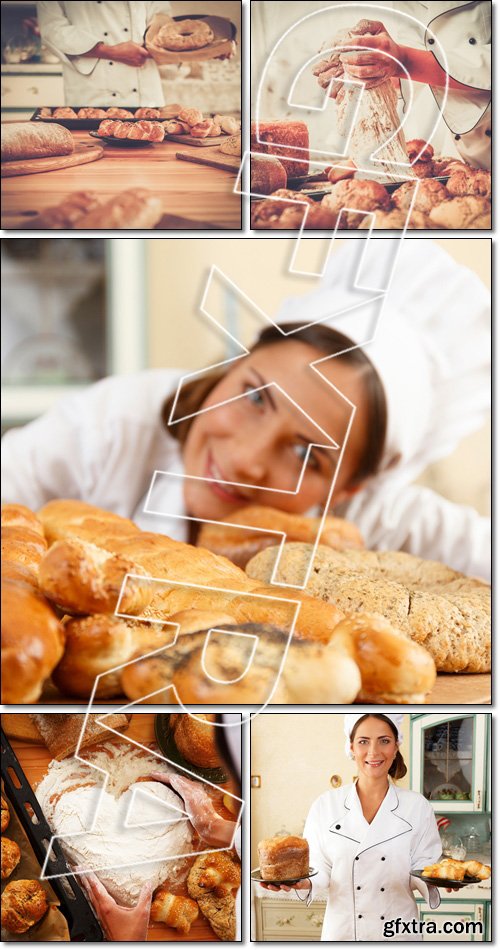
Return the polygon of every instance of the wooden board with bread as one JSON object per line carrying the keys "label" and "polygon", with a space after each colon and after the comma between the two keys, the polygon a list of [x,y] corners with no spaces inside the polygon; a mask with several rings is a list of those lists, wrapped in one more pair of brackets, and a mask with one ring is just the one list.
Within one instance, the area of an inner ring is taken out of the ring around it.
{"label": "wooden board with bread", "polygon": [[[109,774],[108,787],[118,803],[131,783],[137,791],[136,810],[139,806],[141,788],[154,792],[169,789],[164,802],[171,801],[174,784],[179,803],[185,810],[180,827],[186,829],[175,836],[176,847],[184,842],[181,853],[187,853],[185,858],[164,863],[161,870],[144,860],[124,874],[108,860],[108,868],[98,871],[110,893],[123,892],[122,902],[130,904],[136,877],[139,888],[142,880],[151,880],[154,890],[147,935],[147,940],[190,941],[234,940],[236,935],[236,900],[241,876],[239,860],[233,848],[212,851],[204,836],[204,810],[213,812],[212,823],[218,821],[235,829],[239,811],[233,807],[237,791],[232,782],[213,787],[186,777],[164,762],[155,740],[155,716],[147,713],[112,716],[108,724],[124,732],[123,738],[109,732],[97,723],[98,714],[92,714],[83,757],[90,766],[77,761],[73,756],[83,716],[76,714],[49,714],[33,715],[33,723],[39,732],[36,744],[30,737],[11,739],[12,748],[29,783],[36,791],[52,830],[57,829],[58,811],[51,803],[55,787],[57,801],[64,799],[66,815],[84,802],[87,786],[98,778],[92,765],[99,767],[105,762]],[[222,764],[213,742],[213,717],[200,714],[199,720],[184,714],[176,714],[176,732],[186,760]],[[143,859],[149,858],[152,848],[168,853],[170,825],[157,821],[158,831],[131,828],[120,833],[123,844],[129,839],[128,854],[143,840],[148,850]],[[104,848],[111,849],[112,839],[97,820],[87,851],[83,839],[79,846],[92,867],[93,853],[102,835]],[[8,829],[13,804],[2,796],[2,831]],[[154,768],[169,775],[169,785],[151,780],[149,773]],[[44,940],[61,939],[45,918]],[[71,837],[65,852],[70,865],[75,863],[76,852]],[[206,803],[197,807],[194,800],[203,794]],[[186,824],[187,812],[195,824]],[[9,726],[2,714],[2,729]],[[2,866],[8,856],[2,851]],[[7,927],[6,939],[13,939]],[[10,922],[2,915],[2,925]],[[14,871],[10,880],[17,879]]]}
{"label": "wooden board with bread", "polygon": [[[78,501],[53,500],[35,515],[21,506],[3,506],[4,571],[2,644],[4,663],[4,703],[37,702],[49,677],[63,695],[88,699],[96,682],[96,698],[106,700],[125,696],[136,701],[283,703],[424,703],[436,683],[436,672],[486,674],[490,668],[489,586],[433,562],[425,562],[397,552],[364,552],[357,529],[335,519],[326,520],[315,564],[305,591],[301,589],[317,522],[264,509],[259,539],[258,510],[247,513],[248,522],[235,531],[230,524],[206,532],[204,543],[214,548],[193,546],[138,529],[132,521]],[[279,535],[302,540],[286,542],[275,571],[278,548],[268,546]],[[228,633],[245,633],[257,641],[250,666],[245,637],[227,637]],[[210,635],[210,663],[217,676],[206,677],[203,658]],[[467,688],[466,675],[460,679],[464,698]],[[237,565],[252,556],[245,571]],[[412,609],[408,610],[410,588]]]}

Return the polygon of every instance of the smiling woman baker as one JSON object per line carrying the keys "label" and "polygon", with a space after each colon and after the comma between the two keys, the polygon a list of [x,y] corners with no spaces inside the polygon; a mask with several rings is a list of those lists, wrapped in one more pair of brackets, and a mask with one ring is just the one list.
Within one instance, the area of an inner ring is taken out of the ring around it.
{"label": "smiling woman baker", "polygon": [[[423,939],[418,933],[418,911],[413,892],[414,887],[427,899],[431,908],[436,909],[440,901],[438,889],[412,877],[411,872],[439,860],[442,848],[434,813],[429,802],[419,793],[400,789],[391,781],[403,777],[407,770],[400,751],[402,714],[345,715],[346,754],[353,759],[357,770],[356,783],[323,793],[312,805],[305,824],[304,837],[309,843],[311,866],[319,871],[318,875],[295,885],[297,889],[328,890],[328,899],[321,939],[329,941],[378,941],[391,938],[391,922],[401,919],[396,940],[410,941]],[[274,890],[281,889],[270,885],[260,885]]]}
{"label": "smiling woman baker", "polygon": [[[332,309],[344,292],[336,276],[351,273],[360,242],[350,241],[333,257],[336,269],[315,294],[285,302],[276,325],[265,328],[248,354],[206,375],[189,378],[175,398],[182,371],[150,370],[132,376],[110,377],[69,398],[29,425],[9,431],[3,439],[3,500],[37,510],[53,498],[79,499],[129,518],[145,531],[156,531],[182,541],[195,541],[199,520],[216,521],[249,504],[265,505],[296,514],[312,513],[326,503],[335,473],[332,512],[357,524],[369,549],[399,550],[442,561],[458,571],[487,578],[490,570],[490,524],[487,518],[412,482],[428,465],[452,451],[462,438],[482,425],[490,400],[491,331],[488,293],[478,277],[456,263],[435,243],[404,241],[380,332],[369,347],[354,342],[355,320],[348,340],[343,334],[345,315],[321,322],[315,311],[322,306]],[[368,285],[379,279],[379,258],[375,255]],[[310,367],[317,360],[323,378]]]}

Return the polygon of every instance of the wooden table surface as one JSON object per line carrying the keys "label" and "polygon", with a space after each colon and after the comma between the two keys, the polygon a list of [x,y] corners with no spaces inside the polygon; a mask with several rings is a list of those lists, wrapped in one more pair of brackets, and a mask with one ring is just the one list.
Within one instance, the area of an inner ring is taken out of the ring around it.
{"label": "wooden table surface", "polygon": [[[180,149],[177,142],[165,142],[142,148],[132,148],[104,145],[104,157],[92,163],[65,169],[2,179],[2,227],[8,229],[29,224],[30,217],[48,207],[53,206],[75,191],[94,191],[103,202],[119,192],[134,187],[148,188],[163,199],[163,213],[209,222],[215,228],[237,229],[241,228],[241,197],[232,193],[237,173],[178,160],[174,154]],[[85,131],[71,133],[78,143],[92,143],[98,141]]]}
{"label": "wooden table surface", "polygon": [[[16,754],[28,780],[32,786],[36,787],[46,773],[47,769],[52,757],[44,745],[37,744],[21,740],[10,739],[11,746]],[[201,914],[192,925],[188,935],[182,935],[176,930],[159,923],[151,923],[148,930],[148,941],[218,941],[209,924]],[[154,741],[154,714],[146,713],[135,713],[132,717],[126,736],[145,744]],[[186,885],[179,885],[175,892],[187,895]],[[22,716],[27,714],[18,714]]]}

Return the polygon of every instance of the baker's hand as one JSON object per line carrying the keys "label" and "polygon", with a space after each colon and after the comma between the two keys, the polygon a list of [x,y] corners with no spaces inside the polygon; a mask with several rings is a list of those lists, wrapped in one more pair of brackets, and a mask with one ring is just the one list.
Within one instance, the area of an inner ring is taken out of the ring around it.
{"label": "baker's hand", "polygon": [[109,47],[110,54],[109,59],[134,67],[141,68],[150,57],[150,53],[142,46],[134,42],[130,41],[114,45]]}
{"label": "baker's hand", "polygon": [[264,882],[259,882],[261,887],[273,891],[280,891],[280,890],[288,892],[292,890],[308,890],[310,887],[310,881],[307,879],[299,881],[295,885],[279,884],[281,885],[268,884]]}
{"label": "baker's hand", "polygon": [[329,97],[336,99],[338,94],[342,87],[343,82],[335,82],[336,79],[342,79],[344,75],[344,67],[340,60],[340,55],[342,47],[342,42],[345,38],[345,30],[342,30],[330,41],[322,46],[321,50],[330,50],[328,58],[319,61],[313,70],[313,74],[317,79],[318,84],[326,91],[330,86]]}
{"label": "baker's hand", "polygon": [[79,874],[77,879],[83,888],[101,924],[107,940],[116,941],[145,941],[147,937],[147,930],[150,913],[152,894],[152,887],[150,883],[146,883],[142,889],[137,904],[133,907],[125,907],[118,905],[97,877],[93,872],[84,872],[78,867]]}
{"label": "baker's hand", "polygon": [[195,781],[174,773],[153,772],[148,778],[159,781],[173,789],[182,797],[191,823],[202,839],[207,843],[221,847],[230,847],[235,831],[235,822],[226,820],[218,814],[214,807],[212,800],[201,782]]}
{"label": "baker's hand", "polygon": [[353,45],[359,45],[370,49],[354,50],[346,50],[341,53],[340,60],[347,76],[364,82],[367,88],[372,88],[389,78],[405,75],[401,67],[405,62],[405,55],[404,48],[399,46],[391,37],[382,22],[362,19],[350,30]]}

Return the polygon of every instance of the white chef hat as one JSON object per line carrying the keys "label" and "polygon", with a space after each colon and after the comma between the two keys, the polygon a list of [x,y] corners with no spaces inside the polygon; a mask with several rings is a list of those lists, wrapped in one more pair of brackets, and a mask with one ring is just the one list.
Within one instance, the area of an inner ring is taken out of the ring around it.
{"label": "white chef hat", "polygon": [[[350,737],[357,722],[364,717],[368,713],[363,713],[359,714],[350,714],[344,716],[344,733],[346,737],[345,748],[346,757],[351,758],[351,741]],[[403,721],[403,714],[398,714],[386,713],[385,710],[382,714],[393,723],[397,730],[398,736],[398,744],[401,745],[403,741],[403,735],[401,729]]]}
{"label": "white chef hat", "polygon": [[302,326],[318,323],[333,327],[362,347],[378,372],[385,390],[388,418],[386,443],[381,468],[381,476],[385,481],[389,469],[392,479],[412,480],[429,464],[449,454],[464,437],[480,427],[490,406],[491,368],[491,328],[490,295],[481,280],[465,266],[459,264],[434,241],[418,239],[373,239],[368,243],[363,239],[347,240],[337,253],[332,254],[324,276],[312,293],[285,299],[275,318],[276,324],[298,323]]}

